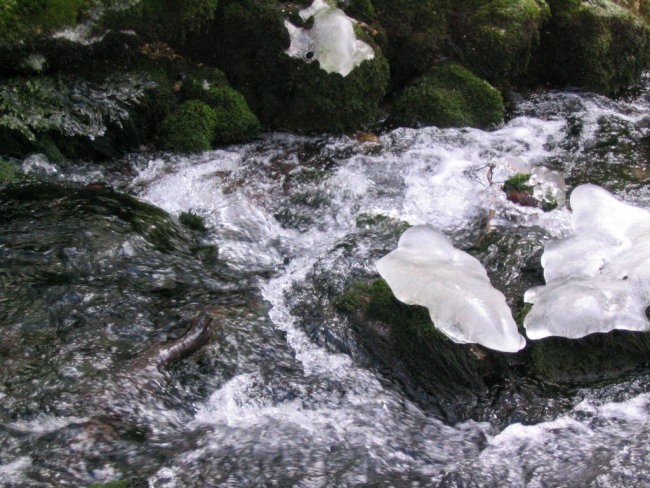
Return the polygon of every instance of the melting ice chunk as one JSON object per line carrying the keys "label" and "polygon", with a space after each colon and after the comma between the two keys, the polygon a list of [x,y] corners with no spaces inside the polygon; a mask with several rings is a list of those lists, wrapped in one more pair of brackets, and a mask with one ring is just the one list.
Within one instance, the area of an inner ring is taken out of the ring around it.
{"label": "melting ice chunk", "polygon": [[396,298],[405,303],[421,305],[428,308],[434,325],[453,340],[460,343],[478,343],[489,348],[506,352],[515,352],[525,347],[525,339],[519,334],[503,294],[491,286],[485,269],[474,257],[453,247],[445,235],[428,226],[416,226],[409,229],[400,237],[398,248],[376,262],[380,274],[387,282]]}
{"label": "melting ice chunk", "polygon": [[576,187],[571,195],[573,233],[564,239],[548,243],[541,259],[547,285],[528,290],[524,297],[525,301],[534,304],[524,323],[529,339],[538,339],[550,336],[578,338],[597,332],[608,332],[615,329],[650,331],[650,323],[645,310],[650,304],[650,212],[621,202],[605,190],[595,185],[588,184]]}
{"label": "melting ice chunk", "polygon": [[369,45],[357,39],[353,25],[353,19],[349,18],[342,10],[335,7],[323,0],[314,0],[311,6],[300,11],[299,15],[304,20],[314,17],[313,27],[308,30],[297,27],[289,21],[285,21],[285,25],[290,35],[291,41],[290,48],[285,52],[290,56],[300,58],[308,62],[315,60],[319,62],[322,69],[329,73],[337,72],[345,77],[357,66],[365,60],[370,60],[374,58],[374,51]]}

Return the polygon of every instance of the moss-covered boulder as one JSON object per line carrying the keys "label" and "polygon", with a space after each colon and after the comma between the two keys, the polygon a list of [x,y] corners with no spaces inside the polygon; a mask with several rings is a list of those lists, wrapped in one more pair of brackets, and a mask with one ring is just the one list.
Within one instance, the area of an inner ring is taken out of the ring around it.
{"label": "moss-covered boulder", "polygon": [[[406,305],[396,299],[383,279],[368,283],[357,283],[334,300],[335,307],[349,318],[359,340],[374,358],[379,361],[385,374],[399,381],[416,398],[423,404],[439,410],[451,420],[465,416],[488,391],[492,376],[505,375],[501,358],[503,354],[490,351],[477,345],[464,345],[455,343],[442,334],[433,326],[427,309],[423,307]],[[464,404],[462,408],[448,408],[461,400]]]}
{"label": "moss-covered boulder", "polygon": [[391,68],[392,86],[401,87],[413,78],[424,73],[434,65],[445,53],[447,49],[446,43],[448,26],[446,9],[447,1],[441,0],[373,0],[377,19],[385,32],[385,45],[386,53]]}
{"label": "moss-covered boulder", "polygon": [[49,33],[58,29],[74,25],[83,15],[91,3],[86,0],[41,0],[37,1],[13,0],[3,0],[0,4],[0,48],[14,47],[19,43],[34,36]]}
{"label": "moss-covered boulder", "polygon": [[205,103],[213,109],[215,122],[213,143],[222,144],[241,142],[248,140],[259,132],[260,124],[257,118],[251,111],[244,97],[238,92],[233,89],[225,82],[218,85],[211,84],[206,80],[199,80],[193,78],[183,81],[182,96],[191,97]]}
{"label": "moss-covered boulder", "polygon": [[188,33],[196,30],[200,30],[213,20],[219,0],[185,0],[181,2],[174,0],[141,0],[130,4],[129,8],[108,9],[101,20],[102,27],[117,30],[131,29],[149,41],[163,41],[175,43],[181,43]]}
{"label": "moss-covered boulder", "polygon": [[0,185],[4,183],[10,183],[20,178],[21,174],[13,165],[6,161],[0,159]]}
{"label": "moss-covered boulder", "polygon": [[475,3],[459,2],[455,7],[465,9],[454,16],[452,33],[456,42],[462,49],[463,62],[477,75],[499,85],[507,85],[527,74],[532,55],[538,46],[542,27],[550,13],[549,7],[544,0],[492,0]]}
{"label": "moss-covered boulder", "polygon": [[502,123],[504,112],[503,100],[499,91],[458,64],[448,63],[435,67],[427,74],[415,80],[411,85],[407,86],[395,102],[392,113],[393,122],[399,125],[414,127],[432,125],[440,127],[456,127],[465,126],[483,128],[490,128]]}
{"label": "moss-covered boulder", "polygon": [[613,331],[607,334],[597,333],[576,340],[554,337],[536,341],[529,341],[529,351],[530,357],[528,366],[532,374],[541,379],[549,382],[581,385],[587,383],[605,381],[633,371],[638,368],[650,366],[650,333],[645,333],[622,331]]}
{"label": "moss-covered boulder", "polygon": [[[380,104],[384,98],[389,76],[387,63],[378,47],[374,45],[375,59],[364,62],[345,77],[336,73],[328,74],[316,64],[289,57],[285,52],[291,43],[284,21],[288,19],[299,22],[296,13],[299,7],[268,0],[221,1],[211,31],[189,38],[184,48],[187,55],[222,69],[235,89],[244,95],[251,108],[265,127],[311,133],[324,131],[337,132],[359,129],[375,123],[381,115]],[[371,38],[363,40],[372,43]]]}
{"label": "moss-covered boulder", "polygon": [[205,103],[199,100],[189,100],[182,104],[162,121],[160,133],[164,146],[169,149],[186,152],[198,152],[208,150],[212,147],[217,122],[214,110]]}
{"label": "moss-covered boulder", "polygon": [[556,0],[548,0],[552,10],[552,19],[542,38],[540,53],[540,75],[557,84],[578,86],[590,90],[608,94],[615,94],[638,81],[643,70],[650,61],[650,25],[630,11],[605,0],[600,0],[592,2]]}

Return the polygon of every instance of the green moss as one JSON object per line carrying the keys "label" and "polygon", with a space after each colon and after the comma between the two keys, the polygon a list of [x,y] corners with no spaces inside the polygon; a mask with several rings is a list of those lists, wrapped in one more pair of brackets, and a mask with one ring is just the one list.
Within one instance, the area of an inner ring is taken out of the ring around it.
{"label": "green moss", "polygon": [[215,137],[214,142],[220,144],[243,142],[252,138],[260,131],[260,125],[258,119],[251,111],[243,95],[230,87],[223,73],[216,69],[207,71],[204,77],[189,77],[182,84],[181,95],[185,98],[191,98],[201,100],[211,107],[215,113]]}
{"label": "green moss", "polygon": [[605,0],[590,3],[582,2],[565,2],[557,0],[549,0],[553,16],[546,35],[542,37],[540,75],[555,83],[576,85],[589,90],[610,94],[618,93],[639,80],[642,72],[650,61],[650,26],[631,12]]}
{"label": "green moss", "polygon": [[254,136],[259,132],[260,126],[259,122],[256,116],[251,112],[245,99],[242,95],[233,89],[228,87],[213,87],[208,90],[210,97],[213,101],[211,105],[215,113],[215,142],[220,143],[229,143],[240,142],[248,140]]}
{"label": "green moss", "polygon": [[[265,127],[310,133],[321,132],[341,132],[361,129],[376,122],[381,116],[380,106],[387,87],[389,75],[388,65],[379,48],[375,46],[375,59],[364,62],[345,77],[335,73],[329,74],[322,70],[317,63],[306,64],[301,60],[289,57],[285,52],[290,43],[284,20],[291,15],[290,9],[285,10],[276,2],[269,0],[222,1],[208,44],[204,36],[191,45],[196,55],[208,60],[223,69],[234,88],[243,94],[252,110]],[[219,45],[218,51],[212,48]]]}
{"label": "green moss", "polygon": [[13,165],[1,159],[0,160],[0,183],[4,183],[11,182],[15,181],[20,178],[21,174]]}
{"label": "green moss", "polygon": [[1,0],[0,5],[0,47],[9,47],[36,35],[45,34],[75,24],[86,7],[91,3],[87,0]]}
{"label": "green moss", "polygon": [[642,366],[647,366],[650,362],[650,333],[642,333],[622,331],[614,331],[606,334],[593,334],[581,339],[549,338],[538,341],[529,341],[530,355],[530,369],[536,375],[547,381],[577,382],[591,380],[607,379]]}
{"label": "green moss", "polygon": [[541,27],[551,14],[549,8],[544,0],[491,0],[476,8],[465,5],[468,14],[460,16],[461,21],[456,22],[454,32],[457,43],[462,46],[464,62],[478,75],[494,83],[505,84],[524,75],[528,69],[531,58],[539,43]]}
{"label": "green moss", "polygon": [[441,127],[466,126],[484,128],[494,127],[503,121],[504,108],[501,94],[488,83],[457,64],[450,63],[434,67],[427,75],[421,77],[405,89],[394,105],[392,117],[397,124],[408,126],[433,125]]}
{"label": "green moss", "polygon": [[532,193],[533,187],[528,184],[531,174],[526,174],[518,173],[507,179],[504,183],[502,189],[507,193],[511,191]]}
{"label": "green moss", "polygon": [[90,484],[88,488],[128,488],[129,484],[127,480],[117,480],[115,481],[111,481],[104,483],[96,483]]}
{"label": "green moss", "polygon": [[119,29],[133,29],[146,39],[153,40],[163,40],[176,43],[182,42],[187,34],[205,26],[213,20],[219,0],[185,0],[181,2],[174,0],[142,0],[133,4],[129,9],[116,9],[108,12],[101,21],[106,28]]}
{"label": "green moss", "polygon": [[168,149],[189,152],[198,152],[207,150],[211,148],[216,126],[216,115],[212,108],[198,100],[190,100],[185,102],[163,120],[161,127],[161,137],[164,144]]}
{"label": "green moss", "polygon": [[394,338],[401,341],[407,339],[402,335],[405,331],[414,338],[433,338],[437,340],[448,341],[446,337],[435,328],[431,320],[428,310],[424,307],[416,305],[407,305],[397,300],[394,296],[388,285],[382,278],[371,283],[357,283],[346,292],[338,296],[334,301],[334,306],[340,311],[348,315],[361,317],[365,320],[377,320],[391,326]]}
{"label": "green moss", "polygon": [[524,319],[530,311],[532,307],[532,304],[521,302],[518,307],[514,318],[519,330],[522,331]]}
{"label": "green moss", "polygon": [[444,52],[447,32],[446,0],[373,0],[379,22],[385,30],[386,38],[385,42],[387,55],[391,69],[392,84],[397,87],[401,87],[411,79],[424,73],[431,68]]}
{"label": "green moss", "polygon": [[203,232],[207,230],[204,219],[203,217],[190,211],[185,212],[181,212],[179,216],[179,222],[184,225],[190,229]]}
{"label": "green moss", "polygon": [[376,14],[375,8],[372,0],[350,0],[347,6],[343,7],[348,15],[358,20],[369,20],[374,18]]}

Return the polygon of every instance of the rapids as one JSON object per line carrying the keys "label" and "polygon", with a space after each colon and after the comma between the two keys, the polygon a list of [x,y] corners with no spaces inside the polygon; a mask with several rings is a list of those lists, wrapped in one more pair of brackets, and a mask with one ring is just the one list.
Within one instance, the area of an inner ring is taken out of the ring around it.
{"label": "rapids", "polygon": [[[588,182],[600,184],[627,202],[650,209],[650,76],[636,94],[618,101],[590,94],[569,92],[537,93],[515,104],[511,120],[493,133],[470,129],[396,129],[365,142],[346,136],[308,137],[276,133],[252,143],[189,156],[168,153],[132,155],[101,167],[77,162],[56,165],[34,155],[21,163],[24,171],[79,189],[70,194],[55,189],[46,204],[24,194],[3,195],[0,210],[14,219],[0,224],[0,321],[7,331],[2,346],[4,361],[0,384],[0,486],[81,486],[122,477],[155,487],[213,486],[244,487],[438,486],[442,487],[547,486],[640,487],[650,478],[650,370],[614,382],[562,393],[567,405],[523,424],[515,418],[504,419],[496,406],[489,416],[449,423],[427,409],[356,354],[355,340],[344,320],[333,312],[315,313],[313,303],[327,309],[329,299],[356,279],[376,275],[375,261],[395,247],[402,226],[428,224],[444,232],[459,248],[469,248],[488,227],[508,231],[534,230],[542,239],[567,235],[571,215],[566,206],[547,212],[509,202],[500,187],[508,177],[540,166],[562,172],[569,188]],[[130,378],[129,363],[151,343],[179,336],[189,318],[207,308],[221,318],[209,346],[180,365],[137,383]],[[177,222],[181,212],[203,216],[206,232],[190,232]],[[167,212],[170,216],[111,191],[83,189],[97,180]],[[518,281],[505,270],[505,284]]]}

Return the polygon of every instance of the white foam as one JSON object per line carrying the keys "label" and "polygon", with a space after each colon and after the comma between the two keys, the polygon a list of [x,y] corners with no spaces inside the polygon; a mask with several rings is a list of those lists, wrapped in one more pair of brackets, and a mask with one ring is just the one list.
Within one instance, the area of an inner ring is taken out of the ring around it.
{"label": "white foam", "polygon": [[5,464],[0,465],[0,483],[5,484],[5,486],[17,486],[23,479],[23,472],[32,465],[32,459],[28,456],[22,456],[11,461]]}

